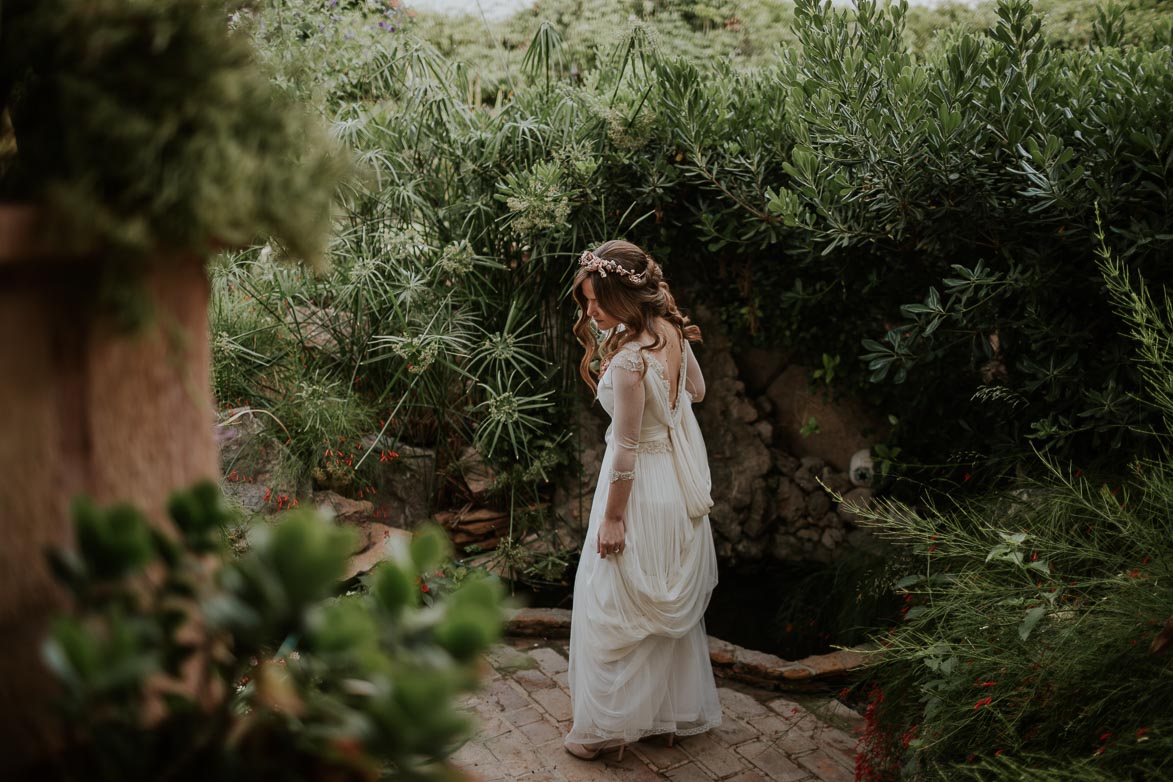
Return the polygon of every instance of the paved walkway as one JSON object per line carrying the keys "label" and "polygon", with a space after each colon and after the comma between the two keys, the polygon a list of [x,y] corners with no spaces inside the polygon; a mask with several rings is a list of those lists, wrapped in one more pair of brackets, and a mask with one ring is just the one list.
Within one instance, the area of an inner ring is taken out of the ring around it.
{"label": "paved walkway", "polygon": [[456,764],[476,781],[537,780],[553,782],[578,782],[582,780],[674,780],[678,782],[752,782],[771,779],[783,782],[852,782],[855,740],[851,733],[862,721],[859,716],[833,699],[803,696],[803,705],[772,692],[719,680],[719,694],[725,716],[722,726],[708,733],[685,738],[669,749],[663,737],[652,737],[628,748],[621,764],[613,751],[594,761],[580,761],[564,751],[561,743],[571,721],[571,707],[567,687],[565,642],[553,640],[520,639],[495,646],[488,656],[492,670],[482,691],[466,699],[465,706],[480,719],[481,730],[455,757]]}

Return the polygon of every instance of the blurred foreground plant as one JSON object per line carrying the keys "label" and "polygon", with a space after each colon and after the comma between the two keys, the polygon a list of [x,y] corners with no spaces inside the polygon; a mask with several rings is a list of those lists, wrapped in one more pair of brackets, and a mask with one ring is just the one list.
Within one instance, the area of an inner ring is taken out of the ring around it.
{"label": "blurred foreground plant", "polygon": [[220,245],[245,245],[259,235],[273,235],[295,255],[316,266],[323,262],[333,214],[334,189],[349,173],[347,159],[322,122],[272,82],[258,63],[246,35],[231,30],[224,5],[196,0],[10,0],[0,4],[0,114],[12,122],[0,124],[6,154],[0,156],[0,194],[7,200],[30,201],[44,208],[59,230],[52,236],[70,249],[90,252],[97,248],[149,255],[165,250],[206,254]]}
{"label": "blurred foreground plant", "polygon": [[422,606],[419,577],[448,558],[449,542],[437,528],[425,529],[368,577],[366,594],[335,596],[354,542],[350,533],[309,512],[291,512],[258,533],[246,555],[233,559],[225,556],[221,529],[233,519],[214,484],[202,484],[174,496],[168,509],[179,535],[173,537],[152,527],[138,510],[121,504],[104,510],[83,499],[74,504],[78,550],[54,552],[51,563],[74,597],[74,610],[55,619],[43,655],[61,683],[66,749],[56,758],[58,777],[93,780],[216,779],[444,780],[458,778],[444,760],[468,734],[470,723],[453,705],[454,696],[477,685],[476,657],[500,634],[502,593],[494,580],[467,578],[449,595]]}

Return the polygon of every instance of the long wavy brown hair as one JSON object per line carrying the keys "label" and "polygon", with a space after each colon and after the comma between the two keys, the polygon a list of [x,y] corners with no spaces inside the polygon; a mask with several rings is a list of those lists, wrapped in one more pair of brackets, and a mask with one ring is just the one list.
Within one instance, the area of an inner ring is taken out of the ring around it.
{"label": "long wavy brown hair", "polygon": [[[580,309],[579,317],[572,331],[585,350],[580,365],[580,375],[592,390],[596,392],[598,378],[606,364],[616,352],[646,330],[656,334],[655,342],[640,349],[654,351],[666,344],[663,335],[649,328],[655,318],[662,318],[670,323],[683,338],[695,342],[701,341],[701,330],[679,311],[659,264],[647,253],[635,244],[620,240],[613,240],[604,243],[592,251],[593,255],[616,263],[634,274],[646,274],[638,284],[619,274],[603,275],[580,266],[573,283],[572,294]],[[615,329],[600,345],[587,313],[587,304],[581,285],[590,278],[599,306],[605,313],[625,324],[625,331]],[[596,357],[601,357],[599,372],[593,371],[591,366]]]}

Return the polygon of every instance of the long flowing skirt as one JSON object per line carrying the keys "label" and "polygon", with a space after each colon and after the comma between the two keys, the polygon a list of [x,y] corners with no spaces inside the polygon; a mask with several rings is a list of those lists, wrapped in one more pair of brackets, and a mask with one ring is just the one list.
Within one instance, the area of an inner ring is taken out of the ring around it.
{"label": "long flowing skirt", "polygon": [[613,447],[607,449],[575,582],[570,651],[569,676],[574,722],[567,740],[587,744],[612,740],[634,741],[646,735],[673,732],[681,736],[702,732],[720,724],[721,712],[710,662],[703,617],[717,579],[716,559],[708,517],[695,522],[687,516],[670,453],[641,453],[637,455],[636,476],[626,516],[626,550],[619,556],[598,557],[595,541],[607,499]]}

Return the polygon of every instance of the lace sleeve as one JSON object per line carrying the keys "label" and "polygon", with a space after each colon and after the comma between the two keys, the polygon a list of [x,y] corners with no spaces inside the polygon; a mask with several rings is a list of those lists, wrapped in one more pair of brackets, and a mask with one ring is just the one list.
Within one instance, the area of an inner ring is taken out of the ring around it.
{"label": "lace sleeve", "polygon": [[615,411],[613,425],[613,441],[616,447],[610,478],[611,482],[619,480],[633,480],[635,476],[635,463],[641,428],[645,397],[643,378],[643,358],[633,351],[623,350],[614,358],[612,371],[615,397]]}
{"label": "lace sleeve", "polygon": [[695,358],[690,343],[686,339],[685,346],[687,353],[687,366],[685,384],[685,390],[689,395],[692,402],[699,402],[705,397],[705,381],[699,365]]}

